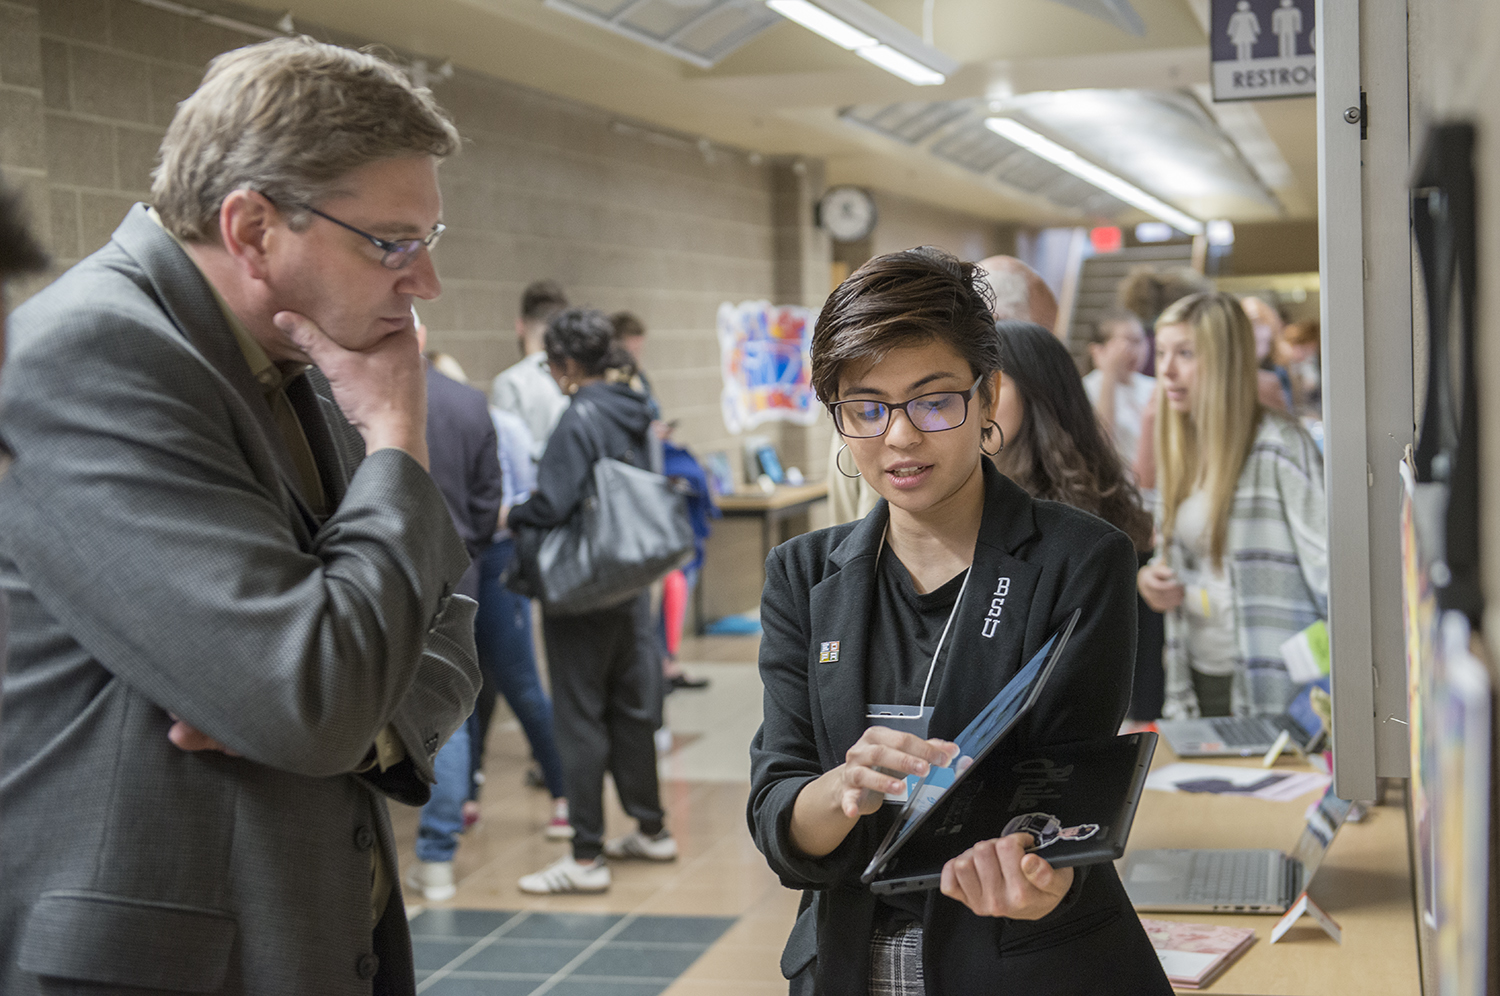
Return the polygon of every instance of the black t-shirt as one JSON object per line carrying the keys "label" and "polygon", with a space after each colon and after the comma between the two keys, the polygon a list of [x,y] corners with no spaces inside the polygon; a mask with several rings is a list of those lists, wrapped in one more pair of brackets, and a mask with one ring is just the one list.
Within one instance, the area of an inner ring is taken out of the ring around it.
{"label": "black t-shirt", "polygon": [[[915,707],[920,703],[934,653],[960,593],[967,571],[960,573],[930,593],[919,593],[908,570],[889,549],[880,552],[873,613],[867,643],[869,649],[866,673],[866,703]],[[875,919],[876,925],[888,931],[922,917],[927,893],[918,892],[880,897]],[[952,637],[951,632],[938,661],[927,697],[929,707],[936,698]],[[886,805],[876,817],[883,823],[882,837],[898,808]]]}
{"label": "black t-shirt", "polygon": [[[880,553],[873,614],[867,644],[870,649],[866,675],[866,703],[918,706],[934,652],[952,611],[967,572],[962,572],[931,592],[924,594],[917,592],[913,579],[898,557],[887,549]],[[933,683],[928,692],[929,706],[935,697],[947,656],[946,649],[933,674]]]}

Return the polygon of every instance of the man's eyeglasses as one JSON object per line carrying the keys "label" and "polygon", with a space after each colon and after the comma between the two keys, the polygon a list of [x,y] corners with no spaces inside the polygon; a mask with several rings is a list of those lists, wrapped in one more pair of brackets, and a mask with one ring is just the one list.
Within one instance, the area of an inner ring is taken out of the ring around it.
{"label": "man's eyeglasses", "polygon": [[912,425],[924,432],[938,432],[960,427],[966,420],[968,403],[984,378],[982,374],[968,390],[960,392],[936,392],[919,396],[895,405],[873,400],[859,399],[833,403],[829,408],[839,432],[847,438],[870,438],[882,435],[888,430],[894,410],[903,410]]}
{"label": "man's eyeglasses", "polygon": [[416,257],[421,248],[434,249],[447,227],[439,222],[425,238],[389,240],[371,234],[346,223],[306,204],[301,204],[302,208],[318,216],[365,238],[383,253],[380,263],[388,269],[401,269],[407,267]]}

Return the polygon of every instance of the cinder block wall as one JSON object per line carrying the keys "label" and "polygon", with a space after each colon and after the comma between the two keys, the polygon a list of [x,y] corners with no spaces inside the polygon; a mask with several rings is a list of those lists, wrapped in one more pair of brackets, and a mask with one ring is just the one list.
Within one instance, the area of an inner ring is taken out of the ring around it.
{"label": "cinder block wall", "polygon": [[[770,166],[733,151],[704,152],[635,128],[620,128],[608,114],[463,70],[433,88],[464,134],[466,148],[443,167],[445,219],[451,228],[436,254],[445,294],[420,308],[431,330],[433,347],[456,355],[474,382],[483,384],[519,357],[514,329],[519,294],[530,280],[553,276],[580,305],[636,311],[649,328],[647,364],[666,411],[679,420],[682,439],[702,451],[733,446],[718,414],[718,350],[713,321],[720,301],[774,297]],[[26,191],[59,272],[103,244],[132,202],[146,198],[158,147],[177,102],[193,91],[212,56],[258,38],[124,0],[0,0],[0,87],[0,168]],[[265,15],[245,11],[245,20],[263,20]]]}

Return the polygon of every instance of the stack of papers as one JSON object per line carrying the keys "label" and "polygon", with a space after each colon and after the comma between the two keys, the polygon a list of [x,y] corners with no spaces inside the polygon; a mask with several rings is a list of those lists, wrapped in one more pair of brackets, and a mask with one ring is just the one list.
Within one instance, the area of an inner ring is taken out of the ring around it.
{"label": "stack of papers", "polygon": [[1174,792],[1193,792],[1238,795],[1274,801],[1290,801],[1312,792],[1325,790],[1331,782],[1328,775],[1315,772],[1281,772],[1249,767],[1178,762],[1162,766],[1149,774],[1145,788]]}
{"label": "stack of papers", "polygon": [[1254,929],[1188,923],[1142,918],[1142,923],[1172,986],[1177,989],[1191,990],[1205,987],[1252,944],[1255,938]]}

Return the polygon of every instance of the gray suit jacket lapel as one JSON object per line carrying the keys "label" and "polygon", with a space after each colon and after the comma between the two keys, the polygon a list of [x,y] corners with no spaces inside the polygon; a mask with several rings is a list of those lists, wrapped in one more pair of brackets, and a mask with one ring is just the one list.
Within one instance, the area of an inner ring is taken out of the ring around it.
{"label": "gray suit jacket lapel", "polygon": [[[232,388],[232,392],[245,404],[245,415],[260,429],[260,446],[255,448],[251,459],[269,463],[298,513],[295,517],[307,526],[307,535],[300,537],[307,544],[318,523],[302,490],[299,477],[259,383],[254,378],[214,296],[195,264],[166,232],[149,217],[144,203],[133,206],[112,237],[136,261],[184,342]],[[325,466],[311,432],[307,434],[320,470]],[[336,504],[330,482],[325,481],[331,503]],[[336,482],[341,497],[343,480]]]}

